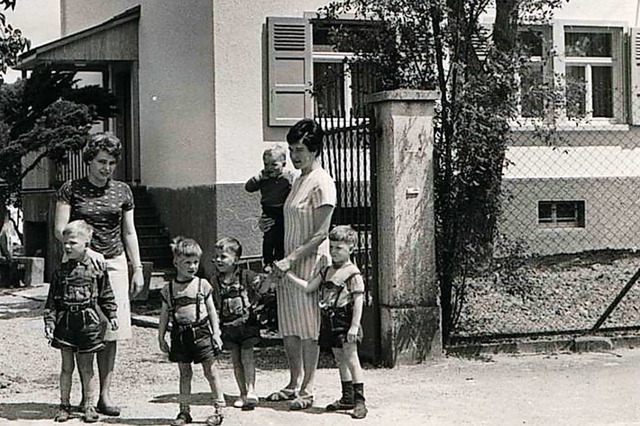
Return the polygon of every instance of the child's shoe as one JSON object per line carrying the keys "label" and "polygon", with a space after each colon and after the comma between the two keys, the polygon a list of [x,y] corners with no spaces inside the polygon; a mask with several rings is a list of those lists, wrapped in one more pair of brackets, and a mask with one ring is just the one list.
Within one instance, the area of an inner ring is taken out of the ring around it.
{"label": "child's shoe", "polygon": [[359,383],[357,384],[353,384],[354,397],[355,407],[351,415],[352,418],[357,419],[364,419],[366,416],[368,411],[365,405],[365,401],[363,387],[363,383]]}
{"label": "child's shoe", "polygon": [[69,420],[71,413],[71,405],[69,404],[61,404],[58,411],[55,416],[54,419],[55,422],[65,422]]}
{"label": "child's shoe", "polygon": [[215,406],[214,409],[215,410],[213,415],[209,416],[206,420],[206,425],[209,426],[217,426],[221,424],[222,424],[224,417],[219,406]]}
{"label": "child's shoe", "polygon": [[338,400],[331,403],[325,407],[325,411],[350,410],[355,408],[354,398],[353,387],[352,381],[341,381],[342,389],[342,397]]}
{"label": "child's shoe", "polygon": [[189,423],[192,423],[193,420],[189,412],[181,411],[174,420],[170,423],[171,425],[172,426],[182,426]]}
{"label": "child's shoe", "polygon": [[87,423],[94,423],[98,421],[99,420],[99,416],[93,406],[89,405],[84,408],[84,422]]}

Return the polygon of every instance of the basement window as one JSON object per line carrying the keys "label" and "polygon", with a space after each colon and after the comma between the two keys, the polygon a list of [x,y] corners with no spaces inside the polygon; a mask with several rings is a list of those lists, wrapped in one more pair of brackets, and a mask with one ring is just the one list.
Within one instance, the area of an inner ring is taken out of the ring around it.
{"label": "basement window", "polygon": [[538,224],[541,227],[556,228],[585,228],[585,201],[538,201]]}

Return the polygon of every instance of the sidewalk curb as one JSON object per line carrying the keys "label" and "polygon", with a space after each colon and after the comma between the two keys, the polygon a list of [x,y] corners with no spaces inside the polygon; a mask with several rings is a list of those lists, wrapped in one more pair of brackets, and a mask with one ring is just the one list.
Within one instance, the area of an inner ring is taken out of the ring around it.
{"label": "sidewalk curb", "polygon": [[501,342],[476,343],[472,344],[451,346],[447,347],[444,351],[449,355],[454,355],[466,357],[470,357],[485,354],[533,354],[567,352],[573,352],[577,353],[588,352],[605,352],[621,348],[632,349],[640,346],[640,335],[622,335],[609,337],[599,336],[581,336],[577,337],[539,340],[528,340]]}

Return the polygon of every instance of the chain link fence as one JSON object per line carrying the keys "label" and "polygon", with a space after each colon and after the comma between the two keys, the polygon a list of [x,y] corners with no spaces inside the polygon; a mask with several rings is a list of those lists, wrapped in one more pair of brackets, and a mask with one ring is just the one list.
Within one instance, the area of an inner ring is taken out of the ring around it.
{"label": "chain link fence", "polygon": [[[525,119],[513,126],[503,175],[501,209],[498,225],[494,264],[484,272],[465,279],[463,308],[456,324],[456,336],[568,332],[590,330],[640,267],[640,127],[629,124],[635,108],[640,114],[640,101],[619,94],[605,74],[594,66],[588,70],[591,82],[582,77],[581,97],[570,99],[555,121],[555,128],[551,130],[532,119]],[[602,325],[606,329],[640,329],[640,284],[633,286]]]}

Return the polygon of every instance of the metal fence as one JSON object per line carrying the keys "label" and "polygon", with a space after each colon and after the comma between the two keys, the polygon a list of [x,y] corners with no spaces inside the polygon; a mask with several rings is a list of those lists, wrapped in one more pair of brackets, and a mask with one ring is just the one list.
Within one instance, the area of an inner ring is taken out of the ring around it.
{"label": "metal fence", "polygon": [[456,328],[456,336],[563,333],[590,330],[600,318],[604,329],[631,330],[640,329],[640,285],[631,286],[629,291],[605,320],[602,315],[640,267],[640,257],[636,251],[640,246],[640,128],[632,123],[640,110],[640,102],[630,98],[608,82],[603,88],[594,71],[591,82],[583,79],[578,103],[567,103],[555,118],[552,130],[548,118],[523,118],[513,125],[503,174],[501,208],[495,245],[495,264],[486,272],[466,279],[463,309]]}

